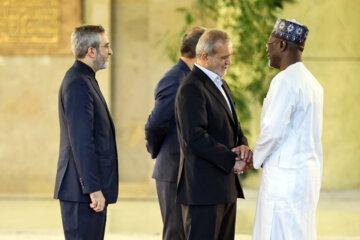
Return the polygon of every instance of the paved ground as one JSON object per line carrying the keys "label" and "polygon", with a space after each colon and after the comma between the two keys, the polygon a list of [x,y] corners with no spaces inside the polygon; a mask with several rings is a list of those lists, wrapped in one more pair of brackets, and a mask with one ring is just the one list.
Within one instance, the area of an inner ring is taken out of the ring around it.
{"label": "paved ground", "polygon": [[[3,240],[64,240],[63,234],[60,232],[0,232],[0,239]],[[126,233],[121,234],[107,233],[104,240],[161,240],[160,234],[124,234]],[[335,237],[334,236],[326,237],[323,236],[318,238],[318,240],[360,240],[360,237],[343,237],[345,236]],[[251,240],[251,235],[241,235],[237,234],[234,240]]]}
{"label": "paved ground", "polygon": [[[52,199],[48,196],[30,196],[0,195],[0,206],[2,206],[2,210],[0,214],[0,240],[64,240],[61,228],[61,220],[58,201]],[[106,240],[160,240],[161,236],[160,231],[162,226],[159,208],[156,198],[153,194],[142,196],[136,195],[122,195],[116,205],[109,205]],[[360,240],[360,190],[346,191],[322,191],[317,213],[317,222],[318,240]],[[236,240],[250,240],[257,196],[257,190],[246,189],[247,200],[238,200],[236,232]]]}

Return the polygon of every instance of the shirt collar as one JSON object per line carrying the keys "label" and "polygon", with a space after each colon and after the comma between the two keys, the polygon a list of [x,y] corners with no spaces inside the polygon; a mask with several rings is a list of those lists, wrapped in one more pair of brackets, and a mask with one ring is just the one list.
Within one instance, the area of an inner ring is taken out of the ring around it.
{"label": "shirt collar", "polygon": [[213,72],[201,66],[196,63],[194,64],[207,75],[214,83],[219,89],[222,87],[223,81],[222,83],[222,78],[220,76]]}
{"label": "shirt collar", "polygon": [[76,60],[74,65],[78,68],[85,74],[94,78],[95,78],[95,73],[91,67],[81,61],[77,60]]}

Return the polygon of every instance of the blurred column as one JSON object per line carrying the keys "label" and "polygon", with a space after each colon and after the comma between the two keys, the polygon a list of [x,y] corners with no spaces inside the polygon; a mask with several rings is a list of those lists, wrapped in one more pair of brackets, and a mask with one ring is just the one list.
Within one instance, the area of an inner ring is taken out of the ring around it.
{"label": "blurred column", "polygon": [[[105,28],[107,36],[112,46],[111,35],[111,0],[84,0],[83,3],[84,17],[83,15],[84,20],[84,24],[88,24],[101,25]],[[100,87],[110,109],[111,109],[111,65],[112,67],[111,61],[111,57],[108,68],[109,69],[98,71],[96,77],[99,83]]]}
{"label": "blurred column", "polygon": [[114,51],[112,70],[112,110],[117,132],[120,180],[122,182],[150,182],[154,161],[147,152],[145,145],[144,126],[154,104],[153,90],[156,84],[162,76],[172,65],[165,55],[164,50],[164,37],[167,32],[177,33],[184,23],[184,16],[175,9],[179,7],[189,6],[193,0],[180,0],[176,1],[162,0],[112,0],[112,31]]}

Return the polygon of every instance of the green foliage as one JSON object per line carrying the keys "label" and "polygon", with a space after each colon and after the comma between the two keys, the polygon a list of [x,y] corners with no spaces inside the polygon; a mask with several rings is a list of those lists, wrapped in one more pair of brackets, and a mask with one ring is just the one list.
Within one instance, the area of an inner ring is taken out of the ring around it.
{"label": "green foliage", "polygon": [[[283,7],[285,2],[294,2],[294,0],[196,0],[191,8],[180,8],[176,10],[183,13],[185,17],[184,26],[181,31],[176,37],[181,36],[186,30],[200,22],[205,24],[199,24],[219,28],[225,30],[231,37],[233,45],[233,50],[232,63],[225,78],[232,90],[234,99],[238,109],[239,117],[246,133],[249,134],[249,130],[248,123],[251,118],[251,105],[256,104],[261,105],[268,89],[269,83],[277,71],[267,66],[268,62],[265,45],[268,39],[277,17]],[[179,49],[168,45],[167,51],[172,60],[176,62],[178,55],[174,54]]]}
{"label": "green foliage", "polygon": [[[184,34],[186,30],[193,26],[200,25],[219,28],[224,30],[229,34],[233,44],[233,49],[232,64],[228,70],[227,74],[224,78],[230,86],[240,119],[245,135],[250,136],[249,124],[251,119],[251,113],[254,105],[258,106],[262,104],[263,100],[266,95],[271,80],[278,71],[268,66],[268,60],[265,45],[267,41],[279,14],[285,2],[291,3],[296,0],[197,0],[191,8],[180,8],[176,10],[182,12],[185,16],[184,26],[178,34],[171,36],[178,38]],[[173,61],[177,61],[179,49],[177,45],[167,44],[167,52]],[[243,179],[247,176],[248,172],[243,175]],[[256,172],[254,169],[249,172]]]}

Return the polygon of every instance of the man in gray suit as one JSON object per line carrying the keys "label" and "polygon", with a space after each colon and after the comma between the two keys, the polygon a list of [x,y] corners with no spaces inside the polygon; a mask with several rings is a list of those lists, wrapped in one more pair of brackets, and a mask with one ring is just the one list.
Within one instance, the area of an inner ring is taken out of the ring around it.
{"label": "man in gray suit", "polygon": [[158,84],[155,90],[155,106],[149,117],[145,127],[145,131],[147,143],[146,145],[149,152],[153,158],[157,158],[152,176],[156,181],[156,185],[163,223],[163,240],[179,240],[184,239],[184,233],[180,205],[176,204],[176,184],[178,173],[180,154],[174,111],[176,92],[182,81],[185,78],[192,68],[196,59],[196,55],[195,51],[198,40],[205,30],[205,29],[197,27],[189,30],[183,37],[181,47],[181,56],[177,64],[165,74]]}

